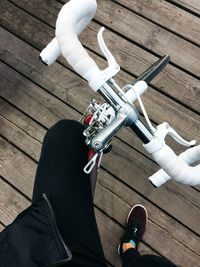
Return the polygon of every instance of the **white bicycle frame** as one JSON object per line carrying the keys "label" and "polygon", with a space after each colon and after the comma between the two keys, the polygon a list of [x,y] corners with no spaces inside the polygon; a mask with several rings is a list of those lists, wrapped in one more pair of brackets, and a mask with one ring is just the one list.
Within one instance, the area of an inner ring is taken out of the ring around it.
{"label": "white bicycle frame", "polygon": [[[83,47],[77,37],[88,24],[94,16],[97,7],[96,0],[72,0],[63,6],[58,16],[56,27],[56,36],[40,54],[41,60],[47,65],[51,65],[57,58],[62,53],[68,62],[78,74],[88,81],[89,85],[95,92],[98,91],[106,101],[107,104],[99,105],[94,102],[92,106],[94,110],[94,120],[88,127],[84,133],[86,137],[86,143],[97,153],[84,171],[90,171],[90,167],[98,155],[104,151],[108,146],[114,134],[123,126],[129,126],[144,143],[144,147],[152,156],[162,169],[149,178],[152,183],[157,187],[163,184],[172,177],[179,182],[189,185],[196,185],[200,184],[200,164],[194,167],[188,166],[192,163],[200,159],[200,146],[196,146],[177,156],[171,148],[165,144],[165,137],[168,134],[178,142],[186,146],[193,146],[196,142],[194,141],[188,142],[182,139],[166,122],[158,125],[156,129],[151,125],[144,110],[144,114],[150,127],[149,131],[139,119],[139,114],[133,103],[137,98],[140,102],[140,95],[144,93],[147,89],[147,83],[144,81],[139,81],[133,85],[128,85],[121,89],[112,78],[119,72],[120,67],[117,63],[105,44],[102,36],[104,28],[100,29],[98,36],[98,40],[100,47],[108,62],[108,66],[104,71],[100,70],[96,64]],[[92,134],[93,129],[97,129],[96,133]]]}

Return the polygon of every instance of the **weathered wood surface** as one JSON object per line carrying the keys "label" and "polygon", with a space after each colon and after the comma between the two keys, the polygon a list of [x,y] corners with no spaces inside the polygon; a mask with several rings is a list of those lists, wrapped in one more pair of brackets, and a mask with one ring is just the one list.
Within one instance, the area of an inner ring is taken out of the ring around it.
{"label": "weathered wood surface", "polygon": [[[6,1],[4,4],[2,1],[2,8],[5,12],[2,11],[1,22],[4,26],[33,45],[41,50],[54,35],[54,30],[46,25],[31,17],[30,16]],[[199,100],[199,95],[200,89],[198,80],[178,69],[170,65],[168,65],[165,70],[161,72],[157,78],[152,81],[152,85],[166,94],[169,95],[200,113]],[[148,66],[157,60],[156,57],[128,41],[118,36],[110,31],[105,34],[106,43],[111,50],[117,52],[113,52],[117,60],[121,67],[130,73],[137,76],[143,72]],[[53,27],[55,26],[56,17],[62,5],[53,1],[49,1],[53,3],[53,10],[47,1],[42,2],[43,8],[39,9],[34,9],[35,5],[39,5],[36,0],[32,1],[22,1],[14,0],[19,5],[35,16],[39,17],[42,20]],[[91,49],[96,53],[100,54],[97,44],[96,36],[100,26],[95,23],[91,23],[88,29],[87,28],[80,38],[82,43]],[[97,61],[101,68],[105,68],[105,62],[99,59]],[[18,24],[26,24],[26,29],[17,27]],[[14,20],[7,22],[9,17],[13,18],[13,14],[16,14]],[[129,78],[128,81],[134,80],[133,78]],[[189,60],[187,64],[193,64]],[[34,33],[34,39],[33,41],[32,35]],[[14,21],[18,21],[17,25]],[[92,55],[96,59],[96,56]]]}
{"label": "weathered wood surface", "polygon": [[[29,135],[24,132],[23,135],[24,142],[19,145],[18,141],[16,138],[16,129],[17,127],[20,135],[22,130],[15,125],[9,122],[12,126],[9,127],[10,132],[9,137],[6,132],[1,131],[1,135],[8,139],[10,143],[8,143],[5,139],[0,138],[1,155],[0,153],[1,161],[1,167],[4,171],[1,171],[2,176],[5,178],[5,170],[7,174],[7,181],[8,181],[17,188],[23,193],[27,195],[27,197],[31,198],[34,179],[36,169],[37,165],[34,161],[25,155],[10,144],[11,142],[16,146],[20,147],[20,149],[27,153],[27,144],[29,141],[29,146],[32,146],[32,143],[29,139]],[[11,222],[14,217],[23,209],[14,211],[9,209],[14,207],[7,202],[12,198],[12,194],[9,198],[7,193],[8,189],[1,186],[3,192],[0,196],[1,197],[1,201],[4,205],[0,211],[1,218],[2,222],[6,225]],[[122,233],[122,229],[114,223],[108,224],[106,221],[109,219],[104,219],[105,223],[100,227],[102,234],[108,237],[111,227],[114,227],[114,229],[118,229],[117,234],[113,240],[113,244],[105,244],[105,248],[109,247],[107,255],[112,251],[114,252],[108,257],[113,260],[114,254],[116,259],[115,265],[119,262],[119,258],[115,254],[115,249],[119,240],[119,238]],[[142,249],[144,253],[152,252],[150,248],[143,244]],[[41,149],[41,144],[39,141],[37,148],[35,147],[36,152],[39,154]],[[2,129],[3,129],[5,125],[5,118],[1,121]],[[105,195],[110,193],[108,190],[104,191],[105,198],[109,198]],[[16,170],[16,164],[19,165],[17,175],[15,174]],[[15,197],[11,200],[16,204]],[[105,206],[101,205],[99,206],[103,210]],[[27,178],[29,178],[29,183],[26,182]],[[9,221],[8,215],[12,216]],[[25,115],[24,120],[26,121],[27,117]],[[13,181],[12,177],[15,175],[15,178]],[[96,206],[99,207],[98,202],[97,201]],[[8,103],[4,102],[7,107]],[[101,185],[99,192],[101,193]],[[22,189],[21,184],[24,184]],[[9,214],[13,211],[13,214]],[[103,218],[100,219],[103,220]],[[112,233],[109,234],[112,235]]]}
{"label": "weathered wood surface", "polygon": [[[11,176],[15,175],[15,169],[13,170],[14,174],[13,172],[12,174],[10,167],[15,160],[16,162],[16,155],[11,162],[13,162],[9,165],[8,166],[9,170],[7,169],[6,168],[7,178],[8,176],[8,171],[11,172],[11,174],[9,177],[13,177]],[[26,141],[23,135],[23,138],[24,142],[20,143],[20,145],[24,146],[25,143],[26,145]],[[11,142],[18,142],[18,139],[14,138],[16,139],[12,140],[8,140]],[[38,153],[39,155],[39,151],[41,147],[41,144],[39,143]],[[12,132],[10,129],[9,131],[10,135]],[[8,154],[10,159],[11,159],[11,155],[9,154]],[[21,183],[21,181],[23,180],[19,179],[19,183]],[[19,142],[15,144],[19,146]],[[17,163],[18,166],[22,164]],[[170,197],[169,193],[168,195],[168,199]],[[29,103],[31,102],[30,100],[31,98],[29,99]],[[25,149],[27,149],[27,146],[25,146]],[[17,158],[19,158],[19,155],[17,155]],[[31,190],[29,191],[32,191],[32,186],[31,188],[30,186]],[[29,88],[30,87],[27,87],[27,91]],[[32,146],[28,146],[28,150],[29,148],[30,147]],[[26,153],[29,151],[25,150]],[[3,154],[6,155],[5,151]],[[24,174],[25,179],[26,181],[26,177]],[[35,150],[34,152],[36,153],[37,151]],[[6,137],[9,139],[9,136]],[[5,171],[5,166],[3,166],[4,168]],[[25,180],[24,182],[21,184],[24,184]],[[23,108],[23,106],[20,107]],[[6,107],[5,111],[7,109]],[[1,128],[4,129],[4,127]],[[19,131],[20,133],[22,132],[20,131]],[[23,148],[21,147],[20,147],[21,149]],[[18,188],[20,186],[19,184]],[[169,199],[165,200],[168,201],[168,200]],[[14,128],[15,129],[16,125]],[[29,135],[28,138],[29,140]],[[32,177],[34,176],[33,174]],[[13,136],[15,137],[15,135]],[[30,151],[29,153],[31,153]],[[140,176],[139,174],[138,176]],[[12,182],[11,180],[10,182]],[[166,193],[165,195],[167,195]],[[13,75],[12,76],[13,78]],[[121,152],[120,153],[121,155]],[[6,162],[7,164],[7,161]],[[30,166],[29,167],[30,169]],[[192,209],[192,206],[191,207]],[[123,209],[122,210],[123,212]],[[189,210],[188,211],[189,213]]]}
{"label": "weathered wood surface", "polygon": [[[120,33],[125,37],[133,40],[139,44],[152,51],[159,55],[168,54],[171,56],[171,61],[184,69],[185,69],[198,76],[200,76],[200,71],[198,67],[198,63],[200,59],[199,51],[198,47],[180,38],[168,31],[164,29],[161,30],[159,26],[152,23],[139,16],[128,10],[110,1],[102,0],[98,2],[100,7],[97,12],[96,19],[103,21],[105,25]],[[181,48],[182,53],[179,52]],[[195,64],[196,66],[192,65]]]}
{"label": "weathered wood surface", "polygon": [[[123,7],[117,4],[113,1],[101,0],[102,1],[97,1],[99,6],[95,19],[113,30],[122,34],[124,38],[130,39],[147,49],[150,50],[159,55],[168,54],[171,56],[171,61],[183,68],[198,76],[200,76],[199,68],[197,67],[199,60],[199,49],[198,47],[168,31],[167,29],[162,28],[155,24],[138,15]],[[194,68],[192,61],[197,64]],[[148,3],[151,5],[152,1]],[[179,52],[181,48],[182,53]]]}
{"label": "weathered wood surface", "polygon": [[[85,111],[85,108],[93,97],[96,97],[94,93],[87,86],[86,82],[82,81],[77,81],[76,76],[72,73],[64,68],[60,65],[56,63],[48,69],[38,61],[38,51],[34,49],[9,33],[2,29],[0,31],[0,36],[3,41],[2,44],[2,52],[0,56],[1,59],[6,61],[9,65],[13,67],[25,75],[33,81],[41,86],[56,96],[60,99],[66,102],[77,109],[82,113]],[[133,136],[132,132],[125,128],[119,135],[124,140],[132,146],[139,150],[141,149],[141,146]],[[181,128],[184,122],[186,129],[188,125],[184,118],[180,122],[180,114],[183,113],[185,114],[186,109],[183,109],[181,113],[178,112],[178,118],[180,123],[176,123],[176,128],[179,124]],[[160,97],[158,96],[156,99],[155,105],[158,102]],[[181,147],[176,145],[176,150],[179,151]],[[176,108],[181,111],[181,105]],[[167,118],[162,118],[163,114],[161,114],[161,121]],[[193,116],[193,113],[189,112],[188,115]],[[196,136],[192,136],[189,138],[196,138]],[[80,102],[77,108],[77,101]],[[196,121],[198,121],[198,116],[196,116]],[[186,132],[185,136],[188,136],[188,132]],[[151,105],[149,105],[149,109],[151,110]],[[157,104],[156,106],[157,110],[159,107]],[[155,109],[150,112],[154,113]],[[144,150],[143,153],[147,154]]]}
{"label": "weathered wood surface", "polygon": [[173,4],[177,4],[180,8],[183,7],[187,9],[185,10],[191,11],[195,14],[200,15],[200,4],[199,0],[166,0],[172,3]]}
{"label": "weathered wood surface", "polygon": [[[125,181],[131,186],[133,185],[133,172],[135,176],[141,178],[134,183],[134,187],[159,205],[164,206],[167,211],[175,216],[187,225],[191,225],[193,230],[199,232],[199,218],[197,215],[199,211],[198,207],[193,207],[193,199],[191,203],[187,203],[183,206],[182,200],[188,195],[188,199],[195,196],[197,204],[199,196],[195,190],[189,187],[185,187],[181,185],[171,181],[168,186],[164,186],[152,194],[152,188],[150,184],[147,188],[143,188],[143,184],[147,179],[148,175],[151,175],[156,169],[156,165],[150,160],[145,160],[143,156],[139,153],[123,143],[119,140],[114,141],[115,147],[111,154],[117,165],[110,164],[106,159],[104,163],[107,169]],[[78,119],[78,113],[74,111],[56,98],[55,98],[50,94],[43,90],[37,85],[31,83],[22,76],[4,64],[0,62],[1,78],[1,82],[0,87],[2,96],[14,105],[26,112],[45,126],[49,127],[58,120],[66,117],[74,119]],[[169,201],[168,199],[171,195],[173,202],[176,197],[176,205],[172,210],[169,205]],[[194,216],[192,221],[190,217],[184,215],[186,211]],[[12,76],[12,83],[5,85],[6,81],[11,80]],[[181,190],[184,197],[179,198],[181,195]],[[42,116],[44,112],[45,117]]]}
{"label": "weathered wood surface", "polygon": [[4,230],[5,227],[4,226],[1,222],[0,224],[0,232]]}
{"label": "weathered wood surface", "polygon": [[[48,89],[55,94],[64,101],[67,101],[68,103],[76,105],[77,101],[77,98],[82,99],[79,105],[81,113],[85,111],[85,107],[94,96],[94,95],[84,82],[76,80],[76,76],[72,74],[67,75],[67,71],[62,67],[58,65],[54,69],[54,66],[48,69],[44,68],[37,60],[38,52],[33,50],[32,48],[27,49],[28,46],[24,46],[24,49],[20,51],[20,47],[17,43],[16,38],[10,38],[11,35],[7,34],[4,36],[5,31],[1,30],[2,38],[4,41],[2,47],[6,47],[6,51],[2,52],[2,59],[6,58],[9,63],[20,71],[25,74],[36,82],[41,84],[42,86],[47,87],[48,82]],[[161,109],[158,115],[158,109],[163,106],[168,111],[172,113],[172,117],[175,121],[172,125],[176,127],[185,124],[185,129],[188,129],[185,133],[185,138],[197,138],[190,135],[187,131],[192,131],[192,135],[195,132],[192,129],[192,125],[196,125],[198,122],[198,116],[189,111],[176,103],[170,102],[167,97],[163,97],[163,101],[158,93],[155,94],[155,98],[152,105],[150,98],[153,92],[149,92],[151,93],[145,98],[145,104],[148,104],[148,110],[152,111],[150,115],[155,113],[155,115],[152,119],[156,121],[160,116],[160,122],[164,120],[168,120],[168,114],[166,117],[167,112],[163,113]],[[133,140],[131,132],[127,139],[129,140]],[[14,54],[17,49],[17,58],[15,59],[16,55]],[[191,127],[186,127],[190,125],[187,124],[191,122]],[[28,63],[22,63],[26,60],[28,60]],[[27,64],[31,64],[31,70]],[[46,82],[47,74],[48,76],[48,81]],[[187,120],[186,114],[188,114],[188,118]],[[21,52],[25,50],[25,53]],[[185,132],[181,129],[183,133]],[[196,132],[198,133],[198,129]]]}
{"label": "weathered wood surface", "polygon": [[200,21],[198,17],[192,15],[184,10],[177,7],[165,1],[161,0],[155,0],[151,1],[147,0],[139,1],[141,0],[115,0],[114,2],[118,3],[124,6],[139,14],[163,27],[185,38],[189,41],[191,41],[197,44],[200,44]]}
{"label": "weathered wood surface", "polygon": [[[192,233],[176,222],[176,220],[170,219],[157,208],[153,206],[150,202],[145,201],[145,205],[151,212],[149,215],[149,227],[151,231],[147,231],[144,237],[144,240],[147,245],[153,241],[153,249],[167,257],[170,253],[170,258],[176,261],[176,253],[180,254],[182,260],[177,262],[178,264],[182,264],[182,262],[193,265],[200,260],[196,253],[191,253],[191,248],[198,252],[198,238]],[[108,214],[122,225],[124,224],[126,215],[131,206],[139,201],[140,197],[138,194],[133,192],[128,188],[117,181],[110,175],[102,169],[100,178],[97,184],[97,188],[95,198],[95,205]],[[18,131],[20,135],[22,129],[11,123],[9,121],[10,125],[9,132],[10,130],[9,138],[6,132],[1,133],[3,136],[16,146],[20,146],[16,137],[16,132]],[[18,151],[3,139],[2,138],[1,143],[2,156],[7,153],[5,152],[14,154],[17,153],[21,154],[21,157],[27,157]],[[20,149],[27,153],[27,144],[32,145],[29,135],[24,132],[23,136],[24,142],[21,144]],[[15,179],[15,181],[9,180],[15,187],[19,188],[20,181],[26,178],[22,172],[20,180]],[[10,156],[10,161],[9,170],[4,166],[7,172],[15,171],[15,166],[11,167],[14,160]],[[33,184],[36,164],[32,167],[32,171],[27,174],[31,175],[31,180]],[[11,207],[6,200],[6,195],[3,195],[4,199],[0,199],[2,203],[5,203],[6,209]],[[157,235],[161,235],[165,242],[161,246],[156,237]],[[38,144],[35,148],[36,152],[40,153],[41,145],[39,141]],[[184,241],[186,237],[190,239],[190,246],[185,245]],[[5,225],[7,221],[7,212],[2,218],[2,221]],[[108,238],[108,232],[103,228],[102,233]],[[113,246],[117,243],[119,236],[117,235],[116,240],[112,246],[112,251],[115,250]],[[143,251],[148,252],[149,249],[143,243]],[[23,165],[25,170],[30,169],[30,164]],[[4,104],[7,108],[8,106],[7,102],[1,101],[1,108]],[[22,162],[15,159],[17,162],[18,166],[21,166]],[[118,190],[117,195],[114,189],[115,186]],[[4,212],[5,206],[0,212],[0,214]],[[111,222],[107,228],[113,227]],[[17,118],[13,118],[15,123],[17,123]],[[33,161],[30,159],[26,159],[26,162]],[[26,122],[27,116],[23,115]],[[165,246],[169,242],[171,246]],[[31,198],[30,192],[27,197]],[[114,228],[120,228],[115,225],[114,223]],[[105,218],[101,218],[100,221],[105,220]],[[121,234],[122,230],[116,232]],[[1,161],[7,161],[7,158]],[[14,107],[12,112],[15,113]],[[5,117],[3,121],[7,121]],[[6,188],[3,192],[7,192]],[[124,197],[128,195],[132,197]],[[14,197],[12,201],[16,201]],[[26,190],[21,192],[26,193]],[[105,227],[104,224],[100,227]],[[4,126],[6,124],[0,124]],[[16,159],[19,159],[18,155]],[[5,186],[1,186],[3,189]],[[111,251],[110,247],[108,251]],[[21,168],[19,168],[20,172]]]}
{"label": "weathered wood surface", "polygon": [[[30,204],[34,179],[43,139],[47,129],[60,119],[67,118],[78,120],[93,97],[102,99],[89,90],[87,83],[79,78],[61,57],[53,66],[47,68],[38,61],[39,51],[54,37],[54,28],[57,14],[62,5],[62,1],[50,0],[29,0],[1,0],[0,5],[0,23],[3,27],[0,31],[1,44],[0,49],[0,125],[0,177],[0,230],[12,221],[17,214]],[[143,100],[152,121],[157,124],[163,121],[169,121],[172,126],[186,138],[200,140],[199,125],[200,102],[199,69],[199,46],[194,44],[199,43],[199,33],[195,37],[195,32],[199,32],[199,19],[194,15],[179,7],[174,8],[173,2],[184,4],[199,8],[195,1],[163,1],[159,0],[149,1],[144,1],[142,7],[140,2],[136,0],[131,1],[117,0],[112,1],[98,0],[99,8],[95,19],[80,37],[81,41],[101,68],[105,68],[106,64],[97,45],[96,35],[102,24],[108,27],[105,37],[106,42],[122,68],[117,81],[122,85],[133,80],[160,56],[166,53],[172,55],[172,61],[159,76],[151,82],[152,87],[145,93]],[[129,129],[123,129],[116,135],[112,152],[104,157],[95,195],[95,210],[106,257],[115,267],[121,265],[116,249],[129,208],[137,203],[145,204],[149,213],[149,225],[140,247],[141,253],[158,253],[172,260],[178,265],[183,267],[198,266],[200,259],[200,247],[199,243],[200,227],[200,204],[198,187],[192,188],[170,181],[165,185],[155,191],[146,179],[158,168],[142,148]],[[182,151],[182,147],[169,139],[169,143],[178,152]],[[173,24],[172,16],[177,16]],[[155,11],[151,12],[153,6]]]}

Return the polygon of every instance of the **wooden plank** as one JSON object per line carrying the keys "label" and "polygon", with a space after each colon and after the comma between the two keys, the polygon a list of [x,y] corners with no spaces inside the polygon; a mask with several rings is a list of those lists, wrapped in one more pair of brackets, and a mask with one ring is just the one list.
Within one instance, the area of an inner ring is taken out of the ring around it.
{"label": "wooden plank", "polygon": [[[9,82],[1,76],[1,83],[2,81],[1,88],[1,96],[5,98],[20,109],[20,107],[24,105],[27,112],[31,116],[35,117],[36,119],[40,117],[40,121],[43,121],[43,126],[47,127],[54,124],[53,123],[59,119],[54,113],[50,113],[51,116],[47,116],[49,115],[47,110],[42,104],[36,109],[38,101],[34,100],[34,97],[32,100],[34,101],[30,101],[30,94],[27,94],[27,92],[23,91],[23,88],[20,92],[19,88],[19,84],[17,84],[13,85],[12,82]],[[29,102],[31,102],[31,106],[30,104]]]}
{"label": "wooden plank", "polygon": [[[42,134],[40,135],[30,136],[30,132],[26,125],[30,124],[31,119],[27,116],[8,103],[2,99],[0,99],[0,126],[1,124],[0,131],[0,135],[4,137],[8,142],[13,144],[25,153],[30,156],[33,160],[38,161],[40,156],[40,152],[42,147],[42,142],[47,131],[40,125],[33,121],[32,122],[31,132],[37,132]],[[21,121],[24,121],[22,126]],[[8,111],[7,113],[4,111]],[[9,115],[12,114],[12,116]]]}
{"label": "wooden plank", "polygon": [[[41,147],[41,143],[40,143],[36,140],[30,136],[25,133],[20,129],[16,126],[15,126],[1,115],[0,116],[0,123],[1,127],[0,131],[1,135],[6,136],[7,140],[8,140],[16,144],[20,149],[23,147],[27,148],[25,150],[25,151],[30,157],[34,159],[38,159],[40,155],[40,150],[36,149],[38,146]],[[0,99],[0,108],[1,108],[2,102]],[[14,136],[14,140],[11,141],[11,138],[12,140]],[[26,138],[24,138],[25,136],[23,135],[26,135]],[[1,113],[1,109],[0,110]]]}
{"label": "wooden plank", "polygon": [[[46,130],[44,127],[40,126],[30,118],[28,116],[25,121],[24,116],[24,114],[0,98],[0,114],[2,117],[7,119],[8,123],[11,122],[16,126],[21,129],[27,134],[31,137],[37,140],[41,143],[42,143],[45,132],[46,134]],[[4,130],[3,127],[1,127],[1,130]],[[14,113],[13,111],[14,109]]]}
{"label": "wooden plank", "polygon": [[[199,0],[164,0],[167,2],[173,4],[177,4],[177,6],[184,9],[184,8],[189,11],[191,11],[197,14],[198,15],[200,15],[200,5]],[[66,3],[70,0],[55,0],[60,3],[61,2]],[[119,0],[112,0],[110,1],[116,2]]]}
{"label": "wooden plank", "polygon": [[189,13],[184,10],[177,7],[166,1],[160,0],[147,1],[131,0],[115,0],[114,2],[118,3],[143,16],[160,25],[165,28],[170,30],[197,44],[200,44],[200,22],[199,18]]}
{"label": "wooden plank", "polygon": [[[37,51],[34,51],[31,47],[14,37],[12,39],[10,34],[3,34],[6,30],[2,30],[2,36],[4,36],[3,40],[9,40],[2,46],[5,48],[0,57],[14,67],[34,81],[44,87],[49,91],[76,108],[81,112],[84,112],[91,99],[95,97],[97,100],[101,101],[99,97],[93,93],[88,87],[86,83],[64,68],[56,63],[49,68],[45,68],[37,59]],[[154,121],[161,122],[165,120],[169,122],[169,116],[174,127],[183,134],[186,139],[190,139],[199,138],[193,134],[199,134],[198,127],[199,129],[199,116],[191,112],[164,96],[161,96],[158,92],[150,91],[144,94],[143,99],[149,113]],[[132,132],[129,131],[129,135],[127,137],[128,129],[126,133],[122,132],[121,136],[130,143],[131,142],[137,144],[132,137]],[[131,77],[122,72],[121,73],[121,80],[125,81]],[[15,49],[15,47],[20,47],[23,46],[23,49]],[[178,148],[177,152],[180,152],[180,148]],[[77,107],[77,102],[79,102],[79,106]],[[196,129],[193,127],[197,125]],[[140,145],[137,149],[139,149]]]}
{"label": "wooden plank", "polygon": [[[182,39],[171,33],[148,21],[110,1],[103,0],[98,2],[99,4],[99,8],[97,12],[96,19],[102,22],[107,26],[120,33],[132,40],[160,55],[165,54],[169,54],[171,57],[171,61],[183,68],[200,77],[200,72],[197,66],[200,59],[199,48]],[[194,68],[193,64],[197,64]],[[182,53],[179,53],[181,49]]]}
{"label": "wooden plank", "polygon": [[0,223],[0,231],[1,233],[4,229],[5,228],[3,224]]}
{"label": "wooden plank", "polygon": [[[2,71],[0,75],[1,83],[0,88],[1,86],[1,96],[8,100],[14,105],[19,108],[23,107],[29,115],[33,117],[37,120],[41,122],[44,126],[48,128],[60,119],[68,117],[75,119],[77,119],[81,116],[76,112],[71,109],[65,104],[48,93],[40,88],[36,85],[30,82],[22,76],[18,74],[4,65],[3,63],[0,63],[0,67]],[[3,77],[4,74],[11,75],[10,78]],[[12,81],[8,81],[9,78]]]}
{"label": "wooden plank", "polygon": [[[188,106],[200,112],[199,103],[200,99],[199,94],[200,89],[198,80],[170,65],[168,65],[166,69],[155,79],[153,80],[152,84],[158,88],[162,92],[169,95]],[[138,76],[141,73],[151,64],[157,60],[157,58],[149,53],[109,31],[108,31],[105,37],[106,42],[111,51],[118,51],[114,53],[119,64],[131,73]],[[50,39],[44,40],[49,29],[47,30],[47,25],[43,24],[40,21],[40,29],[44,31],[42,39],[41,34],[37,36],[37,32],[33,35],[36,35],[33,41],[31,32],[36,32],[39,26],[35,26],[39,22],[33,18],[9,4],[6,2],[7,8],[13,15],[13,13],[17,16],[16,21],[22,20],[20,24],[26,23],[26,27],[30,29],[25,29],[16,27],[16,24],[8,23],[6,16],[2,16],[1,20],[3,25],[10,28],[9,30],[15,31],[18,35],[40,49],[41,49],[47,44]],[[58,3],[57,9],[55,6],[55,2],[52,1],[53,9],[50,4],[45,1],[42,2],[43,8],[37,11],[35,8],[36,3],[31,1],[19,1],[18,5],[20,5],[29,12],[43,20],[54,27],[55,25],[56,17],[61,5]],[[97,45],[96,35],[99,29],[99,25],[92,23],[84,32],[80,38],[83,44],[98,53],[100,53]],[[105,68],[105,64],[101,64],[101,61],[97,60],[98,64],[104,68]],[[52,29],[52,38],[55,32]],[[45,9],[45,13],[41,11]],[[131,77],[130,81],[134,79]],[[47,14],[47,9],[49,13]]]}
{"label": "wooden plank", "polygon": [[25,197],[21,195],[8,184],[4,181],[1,178],[0,180],[0,185],[1,189],[0,194],[0,216],[1,220],[4,225],[8,225],[12,223],[13,219],[22,211],[27,208],[30,204],[30,200],[29,202]]}
{"label": "wooden plank", "polygon": [[[111,1],[102,0],[98,2],[98,7],[95,19],[108,27],[139,44],[159,55],[168,54],[171,56],[171,61],[177,65],[200,77],[200,72],[197,66],[200,59],[198,47],[178,37],[174,34],[160,27],[130,11]],[[196,66],[191,66],[196,63]]]}
{"label": "wooden plank", "polygon": [[0,175],[5,178],[12,184],[25,194],[31,199],[33,187],[33,181],[36,170],[36,163],[23,154],[18,150],[12,146],[4,139],[0,137]]}
{"label": "wooden plank", "polygon": [[173,5],[173,3],[177,4],[180,8],[182,7],[183,9],[183,7],[190,11],[191,11],[197,14],[198,15],[200,15],[200,4],[199,0],[166,0],[172,3]]}
{"label": "wooden plank", "polygon": [[[180,263],[185,262],[186,266],[190,266],[194,265],[199,258],[194,256],[189,250],[185,248],[184,240],[182,245],[177,241],[177,235],[180,235],[180,231],[181,225],[179,225],[172,219],[170,219],[159,210],[149,203],[147,204],[153,207],[151,209],[152,214],[158,214],[159,221],[152,220],[150,216],[149,227],[149,231],[145,234],[144,239],[145,243],[149,244],[153,243],[152,247],[158,250],[159,253],[164,253],[163,255],[172,259],[173,260],[177,259],[176,263]],[[98,183],[95,198],[95,204],[106,212],[110,216],[116,220],[121,224],[125,224],[125,217],[130,209],[130,200],[126,202],[120,197],[111,192],[110,188],[108,188],[108,184],[112,185],[115,179],[109,175],[104,171],[102,171],[103,176]],[[136,194],[126,187],[118,182],[117,186],[119,191],[124,194],[129,193],[126,191],[130,191],[131,200],[137,201],[141,197]],[[118,230],[115,235],[116,241],[112,239],[113,231],[113,223],[111,220],[106,227],[110,229],[109,230],[110,236],[106,235],[107,240],[112,240],[112,244],[117,243],[122,232]],[[166,225],[165,216],[169,222],[169,220],[174,222],[173,230],[170,234],[170,226]],[[160,244],[160,240],[158,238],[152,239],[158,235],[162,235],[166,242]],[[183,231],[181,231],[181,239],[187,237],[183,237],[183,233],[188,232],[183,227]],[[106,251],[108,249],[110,242],[106,242]],[[188,233],[190,239],[194,236],[192,233]],[[12,142],[17,143],[13,134]],[[100,225],[106,226],[101,222],[102,218],[100,218],[99,226]],[[165,225],[167,227],[167,231],[163,230]],[[101,228],[101,232],[105,233],[105,230]],[[39,144],[37,150],[41,150]],[[167,242],[170,242],[170,246],[167,246]],[[26,151],[25,142],[23,146]],[[115,254],[117,253],[113,251],[113,258]],[[103,182],[103,181],[106,182],[106,188]],[[26,134],[23,139],[27,139]],[[177,234],[174,237],[174,232]],[[191,250],[191,243],[189,247]],[[173,245],[176,246],[172,249]],[[13,125],[13,128],[17,127]],[[194,237],[192,241],[195,241]],[[114,182],[114,183],[116,187],[116,183]],[[160,225],[160,220],[162,222]],[[21,132],[21,129],[18,130]],[[112,251],[110,248],[109,251]],[[164,225],[163,220],[165,223]],[[175,256],[180,255],[177,257]]]}

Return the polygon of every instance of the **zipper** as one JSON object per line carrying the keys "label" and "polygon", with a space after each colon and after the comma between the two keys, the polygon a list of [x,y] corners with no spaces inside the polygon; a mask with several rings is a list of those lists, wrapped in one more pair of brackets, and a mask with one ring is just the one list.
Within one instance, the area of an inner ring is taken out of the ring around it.
{"label": "zipper", "polygon": [[43,200],[44,206],[50,221],[52,230],[60,251],[63,257],[66,257],[66,253],[68,258],[66,258],[63,260],[52,263],[44,266],[45,267],[55,267],[68,262],[72,259],[72,255],[71,251],[67,246],[62,238],[58,229],[56,221],[54,212],[52,207],[50,201],[45,193],[43,193]]}

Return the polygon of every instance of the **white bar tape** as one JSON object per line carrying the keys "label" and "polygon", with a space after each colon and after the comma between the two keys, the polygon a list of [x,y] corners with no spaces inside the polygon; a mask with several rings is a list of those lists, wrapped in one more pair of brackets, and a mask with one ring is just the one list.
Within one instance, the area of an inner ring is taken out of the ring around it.
{"label": "white bar tape", "polygon": [[61,50],[59,46],[56,38],[54,38],[42,51],[40,54],[40,56],[42,60],[45,64],[49,66],[55,62],[55,61],[61,53]]}
{"label": "white bar tape", "polygon": [[[49,66],[53,64],[61,53],[61,50],[58,43],[56,38],[54,38],[42,51],[40,54],[40,58],[41,57],[43,62]],[[78,37],[80,34],[87,26],[91,21],[95,14],[96,10],[94,8],[91,13],[87,16],[81,19],[79,23],[77,24],[76,29],[76,33]]]}
{"label": "white bar tape", "polygon": [[166,145],[164,145],[161,149],[152,153],[152,155],[156,162],[163,168],[149,178],[150,181],[157,187],[158,187],[164,183],[172,177],[173,178],[177,181],[187,185],[199,185],[200,183],[200,165],[193,167],[187,165],[190,164],[199,160],[200,160],[200,146],[196,146],[187,150],[179,155],[177,158],[176,154]]}
{"label": "white bar tape", "polygon": [[54,38],[40,54],[42,61],[48,65],[52,64],[60,54],[62,52],[63,55],[76,72],[89,82],[89,84],[92,84],[92,89],[95,91],[99,89],[98,84],[102,85],[104,82],[103,75],[94,61],[88,54],[78,39],[77,35],[81,33],[82,31],[88,24],[94,16],[97,8],[96,0],[72,0],[65,4],[59,13],[58,18],[56,24],[56,38]]}
{"label": "white bar tape", "polygon": [[[139,81],[133,86],[134,88],[140,96],[146,91],[148,87],[146,82],[144,81]],[[132,103],[136,101],[137,100],[137,96],[134,90],[132,88],[128,90],[125,95],[126,95],[126,98]]]}
{"label": "white bar tape", "polygon": [[[50,66],[57,58],[61,53],[61,50],[56,39],[57,38],[54,38],[40,54],[41,57],[44,62],[45,63]],[[87,14],[83,17],[80,20],[75,27],[77,36],[85,29],[90,22],[94,16],[96,12],[97,7],[96,0],[94,0],[93,3],[88,10]],[[78,4],[78,0],[72,0],[71,1],[63,6],[63,9],[66,5],[67,6],[67,10],[65,7],[65,12],[64,16],[69,16],[69,14],[68,10],[72,9],[71,10],[72,13],[75,7],[79,8],[80,4],[80,1]],[[65,29],[67,26],[68,25],[64,25]],[[71,2],[73,1],[73,5]],[[85,0],[81,1],[84,2],[84,1]]]}

